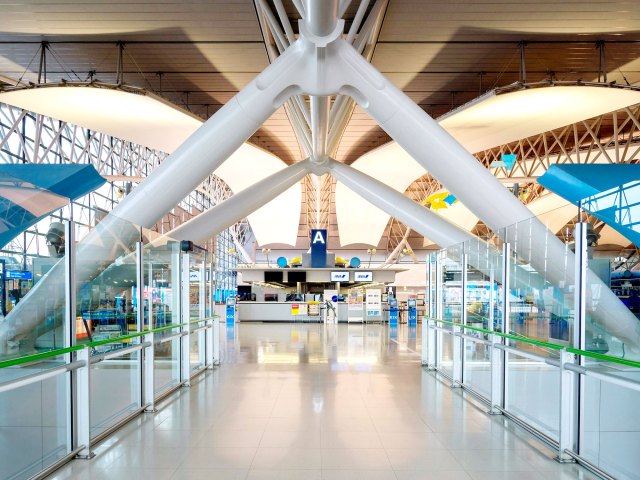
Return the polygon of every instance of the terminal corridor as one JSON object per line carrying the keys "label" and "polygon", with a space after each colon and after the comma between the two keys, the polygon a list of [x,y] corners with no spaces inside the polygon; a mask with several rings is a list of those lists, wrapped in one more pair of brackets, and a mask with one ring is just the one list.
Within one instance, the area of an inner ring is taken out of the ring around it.
{"label": "terminal corridor", "polygon": [[223,342],[223,364],[197,378],[190,388],[184,388],[157,406],[157,413],[140,416],[93,449],[97,455],[93,460],[74,460],[53,475],[50,479],[231,479],[316,480],[323,479],[410,480],[597,479],[576,464],[561,465],[553,460],[553,453],[521,429],[506,422],[503,417],[486,415],[485,408],[420,366],[420,331],[401,324],[397,331],[381,324],[253,324],[221,325]]}

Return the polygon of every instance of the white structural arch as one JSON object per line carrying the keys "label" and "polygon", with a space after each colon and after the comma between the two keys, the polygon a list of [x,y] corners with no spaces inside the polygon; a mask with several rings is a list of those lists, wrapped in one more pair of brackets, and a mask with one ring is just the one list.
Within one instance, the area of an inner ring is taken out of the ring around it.
{"label": "white structural arch", "polygon": [[[329,113],[327,97],[338,93],[351,96],[416,161],[494,231],[531,217],[530,211],[460,144],[406,95],[364,59],[352,45],[342,38],[344,21],[338,19],[338,0],[306,1],[298,39],[277,59],[206,122],[100,223],[86,238],[87,245],[101,241],[102,247],[116,257],[121,254],[118,245],[105,245],[105,234],[120,219],[139,225],[148,226],[153,224],[237,150],[263,122],[292,95],[303,93],[311,96],[312,137],[313,151],[307,172],[318,175],[329,173],[361,194],[410,227],[445,247],[469,238],[469,234],[443,220],[433,221],[427,210],[396,191],[352,168],[329,159],[324,155],[329,128]],[[0,328],[0,345],[28,331],[44,319],[37,305],[63,301],[48,294],[46,284],[64,276],[60,263],[14,308]],[[600,300],[591,315],[637,354],[640,346],[637,319],[594,274],[589,274],[588,283],[602,286]],[[555,284],[573,280],[573,273],[568,274],[558,260],[567,257],[565,246],[554,236],[544,243],[529,243],[509,232],[505,240],[515,246],[519,256],[529,259],[532,268],[546,272],[546,279]],[[81,245],[76,254],[86,262],[76,281],[82,282],[91,276],[89,251]],[[529,238],[542,238],[548,232],[542,223],[534,220],[529,223]],[[232,202],[218,205],[218,210],[235,209]],[[281,191],[273,190],[274,196],[289,188],[284,181]],[[250,193],[254,187],[244,190]]]}

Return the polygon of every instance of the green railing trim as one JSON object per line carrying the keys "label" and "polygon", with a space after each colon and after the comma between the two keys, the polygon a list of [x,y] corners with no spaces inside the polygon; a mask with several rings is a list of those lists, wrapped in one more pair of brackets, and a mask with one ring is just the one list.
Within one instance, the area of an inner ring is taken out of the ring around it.
{"label": "green railing trim", "polygon": [[76,351],[82,350],[85,347],[81,345],[72,346],[72,347],[44,352],[3,361],[0,361],[0,369],[18,365],[32,362],[44,359],[58,356]]}
{"label": "green railing trim", "polygon": [[561,350],[565,347],[558,345],[536,340],[521,336],[517,336],[496,331],[492,331],[478,327],[464,325],[460,323],[431,318],[431,320],[440,323],[454,325],[463,328],[491,335],[492,334],[503,338],[521,342],[545,348],[556,350]]}
{"label": "green railing trim", "polygon": [[632,360],[596,353],[573,348],[571,347],[567,347],[566,350],[571,353],[600,360],[602,361],[620,364],[637,368],[640,368],[640,362]]}
{"label": "green railing trim", "polygon": [[480,332],[487,334],[494,334],[501,337],[532,344],[542,346],[556,350],[566,349],[566,351],[574,354],[599,360],[633,367],[640,368],[640,362],[623,358],[581,350],[570,347],[564,347],[559,345],[533,340],[526,337],[520,337],[495,331],[490,331],[482,328],[463,325],[459,323],[430,318],[425,316],[424,319],[431,320],[440,323],[456,325],[462,328]]}
{"label": "green railing trim", "polygon": [[85,343],[84,346],[89,347],[95,347],[109,344],[114,343],[119,343],[136,338],[143,336],[149,333],[147,330],[142,332],[138,332],[131,334],[126,335],[112,338],[103,340],[101,340]]}
{"label": "green railing trim", "polygon": [[151,332],[155,333],[174,329],[186,326],[189,324],[187,323],[183,323],[179,324],[174,324],[156,328],[151,330]]}

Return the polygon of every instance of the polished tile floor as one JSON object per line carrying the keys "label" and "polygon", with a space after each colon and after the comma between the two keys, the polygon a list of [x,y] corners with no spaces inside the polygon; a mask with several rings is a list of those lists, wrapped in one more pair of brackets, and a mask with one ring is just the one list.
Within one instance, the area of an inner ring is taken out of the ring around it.
{"label": "polished tile floor", "polygon": [[502,417],[493,417],[420,367],[420,332],[402,326],[396,333],[381,325],[243,324],[223,329],[225,363],[166,400],[156,413],[139,417],[95,448],[97,455],[92,461],[75,460],[51,477],[57,479],[83,478],[100,479],[233,479],[314,480],[327,479],[384,480],[587,479],[596,478],[575,465],[561,465],[552,460],[553,454],[522,430],[506,424]]}

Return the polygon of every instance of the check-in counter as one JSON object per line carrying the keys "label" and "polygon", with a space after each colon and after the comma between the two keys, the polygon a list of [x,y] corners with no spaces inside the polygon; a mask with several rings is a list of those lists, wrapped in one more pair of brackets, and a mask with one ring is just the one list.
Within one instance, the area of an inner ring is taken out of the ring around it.
{"label": "check-in counter", "polygon": [[[309,315],[309,302],[257,302],[249,301],[247,302],[239,302],[237,305],[239,322],[323,322],[324,306],[319,304],[319,315]],[[337,311],[339,321],[346,321],[347,317],[347,304],[340,302]],[[306,310],[307,314],[299,314],[305,312]]]}

